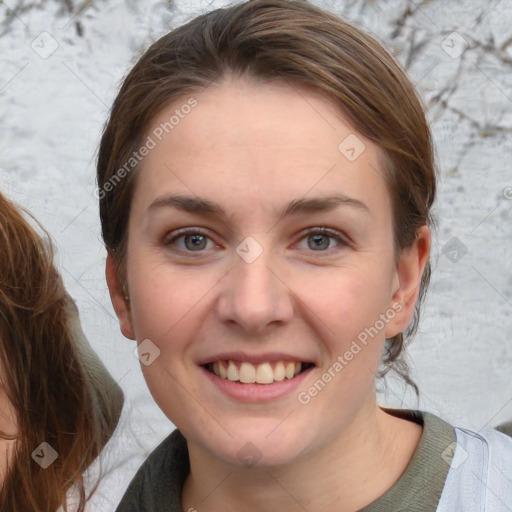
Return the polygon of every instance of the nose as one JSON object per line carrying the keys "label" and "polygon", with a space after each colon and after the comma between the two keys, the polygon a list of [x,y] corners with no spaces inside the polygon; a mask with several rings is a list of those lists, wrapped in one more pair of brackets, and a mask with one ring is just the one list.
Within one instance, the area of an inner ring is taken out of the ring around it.
{"label": "nose", "polygon": [[247,333],[260,334],[273,327],[290,321],[294,313],[294,305],[293,294],[282,272],[281,275],[273,258],[265,251],[255,260],[250,262],[237,254],[234,257],[234,265],[226,277],[221,281],[222,285],[217,303],[217,309],[218,317],[222,322],[237,326]]}

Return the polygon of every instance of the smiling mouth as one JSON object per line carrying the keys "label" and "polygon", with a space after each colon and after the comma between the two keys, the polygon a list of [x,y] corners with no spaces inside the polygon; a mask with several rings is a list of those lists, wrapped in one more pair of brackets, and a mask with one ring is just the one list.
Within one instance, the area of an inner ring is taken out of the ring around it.
{"label": "smiling mouth", "polygon": [[222,360],[204,364],[203,366],[206,370],[220,378],[228,380],[232,382],[238,382],[244,384],[270,384],[288,379],[292,379],[313,366],[313,363],[309,363],[289,361],[281,361],[265,362],[257,365],[244,361]]}

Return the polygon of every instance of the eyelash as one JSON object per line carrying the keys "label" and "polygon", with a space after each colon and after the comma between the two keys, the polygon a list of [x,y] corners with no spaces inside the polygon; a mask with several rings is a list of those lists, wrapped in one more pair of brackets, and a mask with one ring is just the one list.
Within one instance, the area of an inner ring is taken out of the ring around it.
{"label": "eyelash", "polygon": [[[314,234],[324,235],[335,240],[339,244],[333,248],[329,248],[324,250],[316,251],[311,250],[311,252],[326,253],[331,251],[334,249],[342,247],[346,247],[350,245],[349,241],[335,230],[325,227],[320,227],[316,228],[311,228],[304,233],[300,240],[302,240],[308,236]],[[179,239],[185,236],[199,234],[211,240],[210,236],[206,232],[199,228],[184,228],[179,230],[170,238],[164,240],[164,246],[168,247],[175,243]],[[193,256],[196,252],[199,257],[204,250],[198,251],[193,251],[181,249],[172,249],[178,252],[185,252]]]}

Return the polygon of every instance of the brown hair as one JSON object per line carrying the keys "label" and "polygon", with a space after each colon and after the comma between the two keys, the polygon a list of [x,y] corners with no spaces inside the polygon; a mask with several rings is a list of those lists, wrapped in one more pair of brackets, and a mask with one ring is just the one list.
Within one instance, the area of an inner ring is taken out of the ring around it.
{"label": "brown hair", "polygon": [[[0,194],[0,370],[2,381],[2,390],[14,412],[16,428],[15,436],[0,431],[1,438],[12,440],[14,448],[9,456],[5,478],[0,484],[0,510],[14,512],[54,512],[62,505],[66,511],[66,492],[73,487],[80,501],[77,511],[84,511],[85,495],[83,473],[99,453],[115,429],[123,402],[122,392],[110,377],[99,380],[99,375],[104,369],[98,361],[91,367],[91,350],[83,340],[76,307],[66,291],[62,280],[53,263],[52,246],[48,239],[44,240],[24,217],[21,210]],[[44,441],[58,453],[57,459],[45,470],[31,456]]]}
{"label": "brown hair", "polygon": [[[125,79],[115,101],[99,147],[97,176],[103,237],[108,251],[113,255],[120,280],[124,282],[128,216],[135,183],[136,167],[129,173],[120,171],[140,145],[152,119],[166,105],[223,78],[228,73],[258,79],[281,79],[295,85],[311,87],[330,99],[360,133],[380,147],[383,171],[392,201],[396,256],[398,262],[401,250],[412,246],[422,225],[433,225],[430,209],[435,197],[436,177],[431,137],[422,104],[401,66],[374,38],[334,15],[302,0],[254,0],[204,14],[163,36],[146,51]],[[404,333],[387,340],[379,378],[393,368],[419,394],[417,386],[409,376],[404,350]],[[413,335],[417,329],[421,304],[429,282],[431,267],[427,262],[413,319],[405,333],[405,338]]]}

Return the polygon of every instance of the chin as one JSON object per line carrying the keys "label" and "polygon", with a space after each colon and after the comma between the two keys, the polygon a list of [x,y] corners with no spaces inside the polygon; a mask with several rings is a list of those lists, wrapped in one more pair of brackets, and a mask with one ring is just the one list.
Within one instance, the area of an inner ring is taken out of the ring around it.
{"label": "chin", "polygon": [[[307,450],[308,437],[300,433],[295,423],[290,422],[289,429],[276,427],[283,420],[281,418],[257,422],[258,425],[248,425],[242,421],[237,423],[237,429],[239,433],[231,437],[224,432],[217,437],[198,433],[201,438],[201,442],[214,457],[231,466],[257,468],[274,468],[291,463]],[[226,428],[233,433],[233,428],[227,423]]]}

